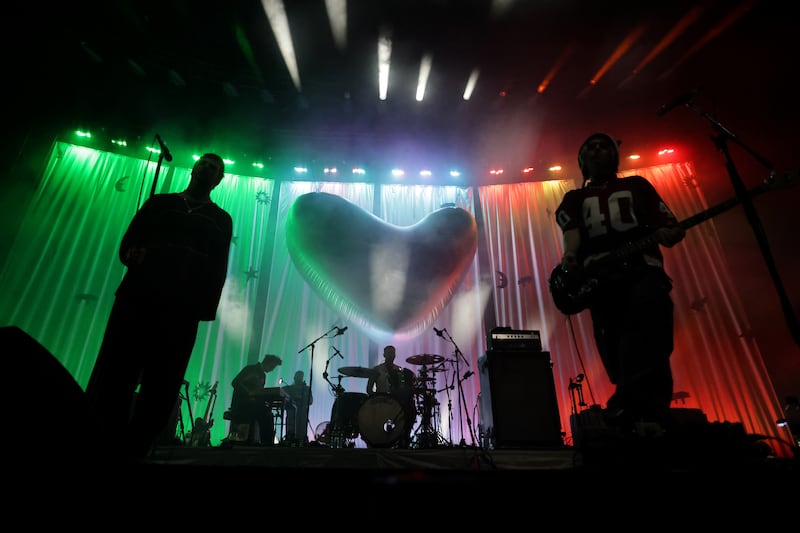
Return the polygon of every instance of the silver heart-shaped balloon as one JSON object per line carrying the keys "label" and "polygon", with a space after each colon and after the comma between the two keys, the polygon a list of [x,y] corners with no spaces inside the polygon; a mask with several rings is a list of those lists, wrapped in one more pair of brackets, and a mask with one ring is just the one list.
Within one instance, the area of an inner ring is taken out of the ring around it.
{"label": "silver heart-shaped balloon", "polygon": [[462,208],[444,207],[432,212],[411,226],[401,227],[390,224],[340,196],[327,193],[315,192],[299,196],[290,207],[286,221],[286,242],[291,259],[302,276],[331,307],[373,337],[417,333],[428,328],[451,299],[474,257],[477,247],[477,225],[472,214]]}

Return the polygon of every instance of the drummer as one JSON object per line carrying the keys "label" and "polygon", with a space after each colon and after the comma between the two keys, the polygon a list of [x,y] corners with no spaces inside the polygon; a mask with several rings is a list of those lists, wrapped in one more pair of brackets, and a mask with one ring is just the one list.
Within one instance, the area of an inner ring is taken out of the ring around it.
{"label": "drummer", "polygon": [[369,396],[378,393],[388,393],[403,406],[405,414],[405,424],[403,436],[398,440],[397,448],[406,448],[410,447],[411,435],[415,418],[415,409],[413,393],[415,377],[412,371],[394,364],[396,356],[396,348],[392,345],[386,345],[383,351],[384,362],[373,367],[367,383],[366,391]]}

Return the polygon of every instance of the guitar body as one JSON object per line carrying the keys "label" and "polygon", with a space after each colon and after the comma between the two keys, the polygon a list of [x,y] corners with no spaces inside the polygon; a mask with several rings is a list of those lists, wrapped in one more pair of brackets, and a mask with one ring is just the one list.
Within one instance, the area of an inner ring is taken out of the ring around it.
{"label": "guitar body", "polygon": [[209,398],[204,416],[200,418],[195,419],[191,435],[191,445],[197,447],[207,447],[212,445],[210,441],[211,435],[210,431],[213,426],[214,420],[210,415],[216,400],[218,382],[215,382],[213,386],[209,390]]}
{"label": "guitar body", "polygon": [[206,447],[210,446],[210,431],[213,424],[213,418],[208,422],[200,417],[195,420],[194,428],[191,435],[191,445],[197,447]]}
{"label": "guitar body", "polygon": [[596,279],[592,278],[585,282],[584,276],[576,272],[566,272],[559,263],[552,271],[548,279],[549,289],[555,305],[558,310],[566,315],[574,315],[588,308],[590,302],[589,298],[593,289],[596,284]]}
{"label": "guitar body", "polygon": [[556,306],[563,314],[570,315],[576,314],[590,307],[592,299],[601,286],[640,275],[646,267],[644,261],[626,260],[614,264],[607,261],[597,262],[587,267],[568,272],[564,271],[560,264],[553,269],[548,280],[550,293]]}

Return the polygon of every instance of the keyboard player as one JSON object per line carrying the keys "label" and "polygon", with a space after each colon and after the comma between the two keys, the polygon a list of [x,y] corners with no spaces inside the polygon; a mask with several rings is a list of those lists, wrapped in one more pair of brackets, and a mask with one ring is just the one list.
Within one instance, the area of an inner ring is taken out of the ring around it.
{"label": "keyboard player", "polygon": [[232,420],[242,423],[257,422],[259,439],[255,440],[252,430],[248,438],[248,443],[266,446],[273,446],[275,442],[275,434],[274,419],[271,402],[268,394],[265,394],[266,375],[282,363],[282,359],[273,354],[266,354],[261,361],[245,366],[235,377],[232,382],[233,393],[230,411]]}

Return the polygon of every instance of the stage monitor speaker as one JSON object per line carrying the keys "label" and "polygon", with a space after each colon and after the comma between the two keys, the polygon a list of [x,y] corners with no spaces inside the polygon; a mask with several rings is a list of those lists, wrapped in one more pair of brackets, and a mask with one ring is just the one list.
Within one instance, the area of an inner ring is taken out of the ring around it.
{"label": "stage monitor speaker", "polygon": [[14,448],[15,460],[27,454],[39,464],[48,463],[63,464],[95,459],[93,444],[97,442],[95,420],[83,390],[63,365],[41,344],[17,326],[0,327],[0,343],[6,356],[7,372],[12,378],[10,389],[4,387],[4,393],[10,396],[6,404],[11,407],[16,426],[15,433],[9,436]]}
{"label": "stage monitor speaker", "polygon": [[486,354],[486,369],[488,373],[491,403],[493,443],[496,448],[520,448],[563,447],[563,440],[550,352],[499,351],[490,349]]}

